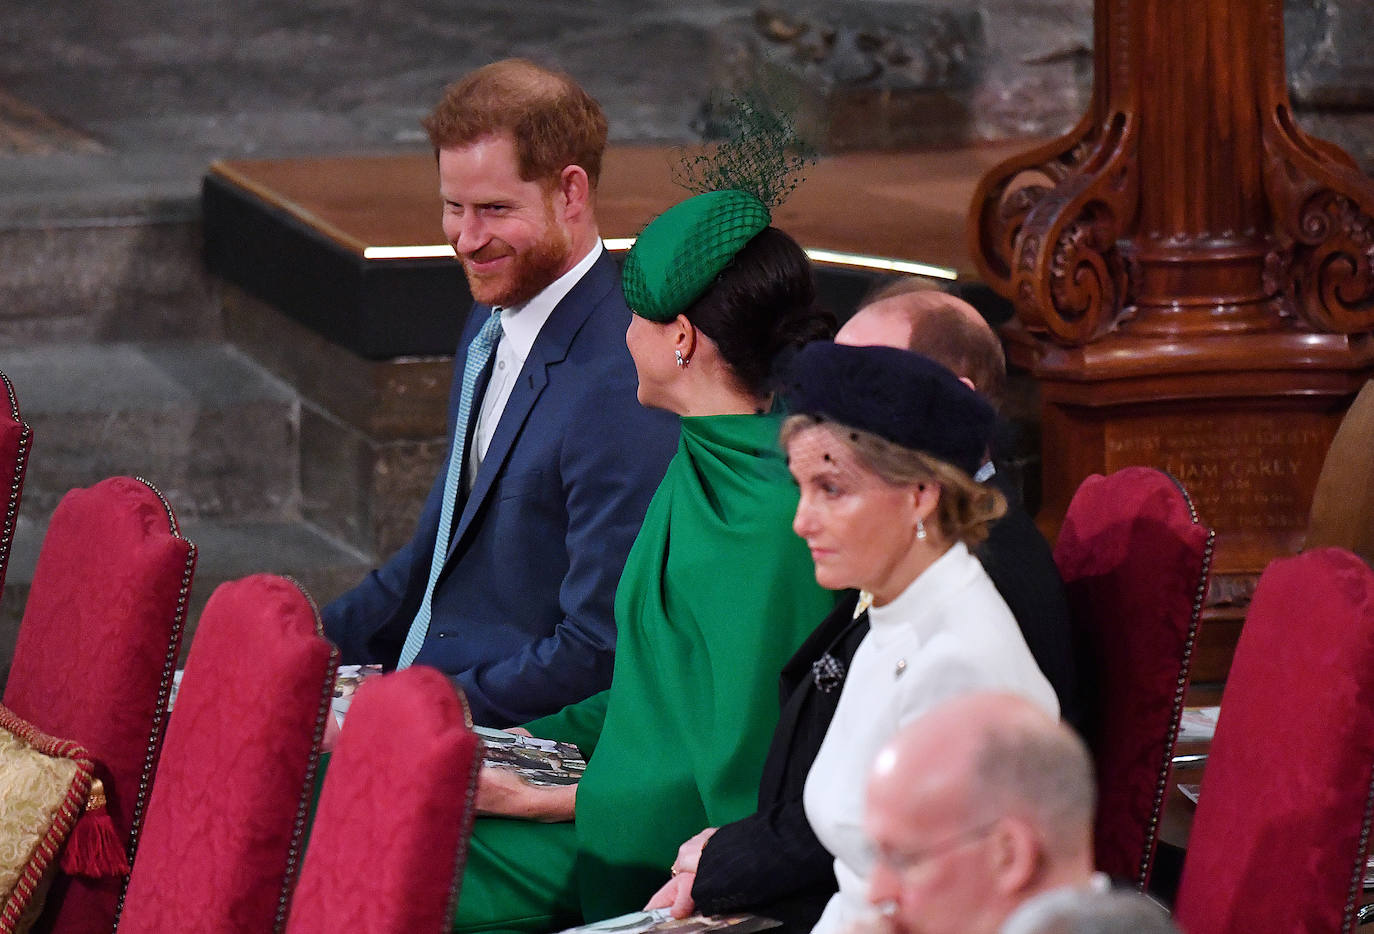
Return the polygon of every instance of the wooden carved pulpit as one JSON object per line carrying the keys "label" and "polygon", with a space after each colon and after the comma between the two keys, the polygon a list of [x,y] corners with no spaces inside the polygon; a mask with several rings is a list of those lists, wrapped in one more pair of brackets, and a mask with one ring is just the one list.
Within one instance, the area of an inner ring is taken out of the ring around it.
{"label": "wooden carved pulpit", "polygon": [[[1293,118],[1285,81],[1282,0],[1095,0],[1095,86],[1090,110],[1067,136],[998,165],[983,178],[970,209],[971,252],[986,282],[1014,302],[1018,317],[1005,330],[1011,360],[1032,373],[1040,384],[1043,480],[1042,528],[1053,537],[1070,497],[1083,477],[1137,463],[1166,469],[1185,484],[1205,521],[1219,530],[1202,644],[1232,645],[1255,578],[1271,558],[1299,550],[1321,461],[1344,412],[1374,367],[1374,184],[1339,147],[1303,133]],[[1194,673],[1202,681],[1224,676],[1225,661]]]}

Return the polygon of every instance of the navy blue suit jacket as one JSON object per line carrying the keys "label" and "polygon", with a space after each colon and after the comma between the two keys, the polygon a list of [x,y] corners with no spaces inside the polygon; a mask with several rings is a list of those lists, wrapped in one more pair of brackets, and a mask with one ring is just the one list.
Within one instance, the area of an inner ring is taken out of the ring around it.
{"label": "navy blue suit jacket", "polygon": [[[469,496],[460,496],[450,545],[433,600],[431,625],[416,663],[432,665],[453,676],[466,693],[477,724],[503,727],[547,715],[610,686],[615,641],[614,594],[626,556],[678,440],[678,418],[637,404],[635,370],[623,338],[629,319],[615,262],[604,253],[553,311],[538,335],[509,398]],[[437,531],[445,474],[441,469],[424,506],[413,538],[384,565],[323,610],[325,628],[346,662],[394,665],[425,590]],[[451,442],[467,348],[491,310],[477,304],[460,339],[450,397],[449,430]]]}

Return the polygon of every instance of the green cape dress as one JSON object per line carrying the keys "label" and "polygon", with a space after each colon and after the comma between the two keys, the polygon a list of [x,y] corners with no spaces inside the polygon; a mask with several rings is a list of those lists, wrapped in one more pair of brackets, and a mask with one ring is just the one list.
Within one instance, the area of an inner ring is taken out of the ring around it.
{"label": "green cape dress", "polygon": [[639,909],[666,879],[679,845],[695,833],[754,813],[765,754],[778,717],[778,674],[785,661],[833,606],[834,596],[817,585],[808,549],[790,529],[798,496],[777,443],[780,414],[683,417],[681,443],[648,510],[616,593],[618,641],[611,689],[528,726],[535,735],[576,742],[590,758],[578,790],[574,824],[543,824],[495,817],[476,821],[455,924],[456,931],[549,930]]}

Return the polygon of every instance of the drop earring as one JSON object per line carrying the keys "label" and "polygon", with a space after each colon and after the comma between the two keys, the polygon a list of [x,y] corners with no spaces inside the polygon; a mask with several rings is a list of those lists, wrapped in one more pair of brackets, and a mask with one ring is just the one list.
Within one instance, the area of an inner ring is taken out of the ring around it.
{"label": "drop earring", "polygon": [[676,365],[680,368],[684,368],[690,363],[689,358],[685,357],[681,351],[682,350],[675,350]]}
{"label": "drop earring", "polygon": [[921,541],[925,541],[927,538],[927,533],[922,520],[918,519],[916,526],[916,538]]}

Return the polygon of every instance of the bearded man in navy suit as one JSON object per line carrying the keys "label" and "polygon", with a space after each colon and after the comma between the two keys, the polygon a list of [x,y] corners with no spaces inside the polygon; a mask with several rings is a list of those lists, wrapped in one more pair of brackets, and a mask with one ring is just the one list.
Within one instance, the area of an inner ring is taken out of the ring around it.
{"label": "bearded man in navy suit", "polygon": [[449,415],[450,457],[436,479],[411,540],[383,566],[324,610],[325,629],[348,663],[431,664],[452,676],[467,695],[475,723],[500,728],[551,713],[610,686],[615,640],[613,596],[628,551],[678,439],[676,418],[637,405],[635,369],[623,339],[631,315],[621,294],[618,269],[601,242],[594,212],[607,124],[599,106],[570,78],[519,59],[478,68],[451,87],[424,125],[436,150],[445,236],[462,263],[475,304],[457,349]]}

